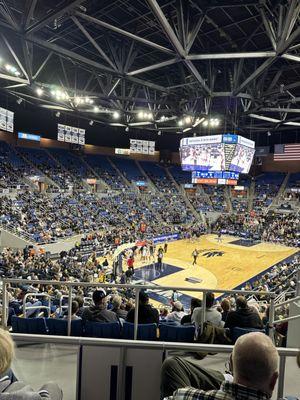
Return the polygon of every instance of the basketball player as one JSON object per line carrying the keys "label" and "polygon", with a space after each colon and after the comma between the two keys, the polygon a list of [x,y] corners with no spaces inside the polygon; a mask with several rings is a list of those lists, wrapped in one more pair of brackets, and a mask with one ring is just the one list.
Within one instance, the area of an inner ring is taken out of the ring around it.
{"label": "basketball player", "polygon": [[197,258],[199,254],[198,250],[196,248],[192,253],[193,261],[192,265],[197,265]]}
{"label": "basketball player", "polygon": [[222,243],[222,239],[221,235],[222,237],[221,231],[218,232],[217,241],[218,243]]}

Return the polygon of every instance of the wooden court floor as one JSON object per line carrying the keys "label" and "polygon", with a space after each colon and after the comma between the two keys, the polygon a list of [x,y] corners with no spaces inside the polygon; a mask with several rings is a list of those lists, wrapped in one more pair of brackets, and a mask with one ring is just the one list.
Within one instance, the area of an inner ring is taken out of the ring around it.
{"label": "wooden court floor", "polygon": [[[270,243],[261,243],[248,247],[241,245],[231,243],[239,239],[231,236],[222,236],[222,242],[218,243],[216,235],[205,235],[195,241],[185,240],[181,240],[169,243],[167,252],[164,257],[163,261],[167,269],[168,265],[178,267],[174,273],[170,267],[170,274],[166,269],[163,274],[157,273],[155,279],[151,279],[151,283],[161,286],[178,286],[190,288],[232,289],[281,261],[298,252],[298,249]],[[195,248],[199,251],[197,265],[192,265],[192,253]],[[135,269],[143,268],[146,263],[142,263],[137,259]],[[182,294],[191,295],[191,292],[183,291]],[[191,278],[194,282],[188,280]],[[196,297],[201,297],[200,294]]]}

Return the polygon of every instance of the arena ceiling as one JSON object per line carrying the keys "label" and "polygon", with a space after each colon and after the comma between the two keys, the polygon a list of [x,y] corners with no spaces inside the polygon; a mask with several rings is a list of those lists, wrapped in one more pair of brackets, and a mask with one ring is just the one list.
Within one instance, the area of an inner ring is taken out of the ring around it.
{"label": "arena ceiling", "polygon": [[[41,0],[0,0],[0,21],[1,47],[0,82],[1,92],[15,99],[19,103],[28,103],[56,112],[79,116],[96,124],[116,126],[122,129],[135,128],[162,133],[189,133],[205,134],[212,132],[237,130],[246,135],[253,134],[267,135],[273,132],[298,131],[300,124],[300,26],[299,21],[300,1],[256,0]],[[213,118],[221,120],[219,125],[208,122]]]}

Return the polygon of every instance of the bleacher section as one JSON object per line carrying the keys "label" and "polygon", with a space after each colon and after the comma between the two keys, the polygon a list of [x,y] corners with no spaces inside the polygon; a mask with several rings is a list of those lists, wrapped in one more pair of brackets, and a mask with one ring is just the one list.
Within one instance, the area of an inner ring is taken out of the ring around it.
{"label": "bleacher section", "polygon": [[261,212],[270,206],[277,195],[280,188],[282,184],[286,174],[282,173],[278,173],[268,172],[256,178],[255,183],[255,194],[253,204],[253,210],[257,212]]}
{"label": "bleacher section", "polygon": [[157,164],[152,162],[145,162],[143,161],[139,163],[150,179],[154,184],[161,194],[162,193],[178,193],[178,191],[176,187],[170,178],[168,177],[166,172],[163,166]]}
{"label": "bleacher section", "polygon": [[98,155],[91,155],[89,154],[84,156],[84,159],[87,163],[104,182],[112,189],[119,190],[126,189],[127,186],[122,178],[113,167],[106,156]]}
{"label": "bleacher section", "polygon": [[181,167],[177,165],[173,165],[168,168],[171,174],[174,178],[177,183],[181,185],[187,184],[191,183],[191,172],[185,171],[183,171]]}
{"label": "bleacher section", "polygon": [[19,187],[23,188],[27,187],[27,186],[22,179],[22,174],[18,167],[16,174],[14,171],[14,166],[19,166],[19,163],[21,163],[21,160],[16,161],[16,155],[12,155],[12,149],[6,142],[0,141],[0,188],[15,188]]}
{"label": "bleacher section", "polygon": [[83,189],[83,184],[82,180],[89,178],[94,178],[91,172],[87,167],[80,159],[79,157],[69,151],[65,151],[64,149],[57,149],[51,148],[53,149],[49,149],[49,153],[55,158],[72,177],[74,185],[79,189]]}
{"label": "bleacher section", "polygon": [[215,186],[203,185],[203,188],[205,192],[209,195],[214,211],[223,212],[227,212],[228,208],[225,199],[224,187],[220,186]]}
{"label": "bleacher section", "polygon": [[124,159],[116,157],[109,157],[124,176],[129,182],[143,181],[145,179],[141,172],[134,161],[135,160],[128,159]]}

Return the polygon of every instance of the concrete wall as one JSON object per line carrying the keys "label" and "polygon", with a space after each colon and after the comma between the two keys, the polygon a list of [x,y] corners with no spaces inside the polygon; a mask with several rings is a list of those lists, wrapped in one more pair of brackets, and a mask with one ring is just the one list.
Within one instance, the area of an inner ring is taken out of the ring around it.
{"label": "concrete wall", "polygon": [[1,231],[0,229],[0,248],[7,247],[18,249],[23,249],[26,245],[31,244],[30,242],[23,239],[7,231],[2,229]]}

